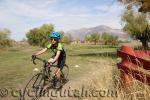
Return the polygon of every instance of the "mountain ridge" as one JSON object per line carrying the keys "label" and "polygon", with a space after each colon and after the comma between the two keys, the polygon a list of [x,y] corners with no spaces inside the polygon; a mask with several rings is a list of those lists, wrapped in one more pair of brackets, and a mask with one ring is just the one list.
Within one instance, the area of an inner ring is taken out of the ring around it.
{"label": "mountain ridge", "polygon": [[119,37],[119,39],[126,39],[124,40],[128,39],[128,34],[124,32],[122,31],[124,30],[118,29],[114,29],[108,26],[104,25],[100,25],[98,26],[86,28],[74,29],[66,32],[67,34],[71,34],[73,38],[74,36],[74,39],[79,39],[83,40],[86,35],[89,35],[93,33],[97,32],[101,35],[105,32],[107,32],[111,34]]}

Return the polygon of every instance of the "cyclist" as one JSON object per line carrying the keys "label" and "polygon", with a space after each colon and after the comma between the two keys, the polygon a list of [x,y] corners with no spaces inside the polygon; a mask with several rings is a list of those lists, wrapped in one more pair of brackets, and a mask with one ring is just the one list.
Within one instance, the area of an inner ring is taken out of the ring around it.
{"label": "cyclist", "polygon": [[56,87],[54,88],[59,88],[61,85],[60,81],[59,78],[60,80],[61,70],[62,70],[65,63],[66,58],[66,54],[62,44],[60,41],[60,33],[58,32],[51,32],[49,36],[50,38],[50,43],[47,45],[48,46],[35,54],[33,55],[36,56],[37,56],[47,51],[48,50],[50,50],[55,54],[48,60],[49,64],[52,64],[56,62],[57,60],[57,66],[53,76],[53,78],[56,77]]}

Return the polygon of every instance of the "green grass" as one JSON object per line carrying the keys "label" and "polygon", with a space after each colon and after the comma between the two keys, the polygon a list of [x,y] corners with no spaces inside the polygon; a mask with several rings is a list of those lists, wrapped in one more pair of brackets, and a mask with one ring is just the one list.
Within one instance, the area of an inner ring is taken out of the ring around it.
{"label": "green grass", "polygon": [[32,54],[33,50],[36,50],[37,48],[32,47],[31,51],[27,52],[25,51],[29,49],[27,45],[26,47],[18,48],[19,47],[14,47],[2,52],[1,51],[0,58],[0,73],[1,71],[0,76],[1,80],[0,83],[0,87],[7,87],[12,88],[16,87],[18,83],[20,83],[25,80],[26,76],[27,76],[32,73],[31,72],[30,70],[33,69],[33,66],[30,61],[30,55]]}
{"label": "green grass", "polygon": [[[36,67],[41,67],[42,64],[41,63],[38,65],[33,65],[30,58],[33,53],[41,49],[41,48],[31,46],[27,45],[23,45],[21,46],[17,46],[10,48],[7,50],[1,52],[0,55],[0,80],[0,87],[12,88],[16,88],[18,84],[20,84],[29,78],[33,73],[33,69]],[[101,58],[105,58],[108,57],[113,59],[114,58],[113,54],[116,52],[116,48],[112,48],[98,45],[66,45],[65,47],[67,54],[67,62],[65,62],[69,65],[70,69],[70,78],[73,79],[74,77],[78,77],[92,69],[89,69],[91,68],[84,65],[94,66],[93,65],[93,63],[88,61],[88,60],[92,60]],[[50,54],[49,51],[41,56],[40,57],[47,59],[50,57],[51,53]],[[79,68],[75,68],[74,66],[79,64]],[[110,54],[110,56],[107,55],[107,52],[111,53]]]}
{"label": "green grass", "polygon": [[[27,82],[35,72],[33,72],[33,69],[36,68],[41,68],[43,64],[37,61],[37,65],[33,65],[31,61],[31,55],[36,52],[40,50],[42,48],[26,45],[18,45],[13,47],[3,50],[5,51],[0,51],[0,88],[15,89],[22,89]],[[94,45],[65,45],[65,49],[67,54],[67,59],[66,64],[70,66],[69,79],[71,81],[73,81],[80,78],[81,77],[82,78],[84,76],[89,75],[94,72],[98,69],[106,70],[105,67],[105,62],[107,67],[108,64],[115,67],[116,57],[116,52],[117,48],[112,46]],[[50,58],[52,54],[49,51],[44,54],[39,56],[40,57],[45,59],[49,59]],[[75,66],[79,66],[80,67],[75,67]],[[96,76],[91,76],[94,77]],[[103,62],[104,60],[104,64]]]}
{"label": "green grass", "polygon": [[[120,80],[119,71],[117,70],[116,63],[117,63],[116,59],[117,57],[116,52],[118,48],[118,47],[113,46],[97,45],[83,45],[79,44],[81,45],[65,45],[65,49],[67,54],[67,59],[66,64],[69,65],[70,70],[69,75],[69,80],[71,87],[75,87],[74,88],[78,87],[78,89],[80,85],[89,85],[91,84],[99,89],[112,89],[116,90],[116,89],[120,90]],[[28,80],[36,73],[32,71],[35,68],[41,68],[43,64],[37,61],[37,65],[33,65],[31,61],[31,55],[36,52],[43,48],[41,48],[27,45],[17,45],[13,47],[1,50],[0,51],[0,88],[6,88],[11,90],[14,89],[23,89]],[[122,100],[120,99],[129,100],[124,98],[129,97],[130,97],[134,95],[139,91],[137,87],[141,87],[141,93],[149,93],[150,90],[148,86],[143,85],[143,84],[139,85],[139,82],[135,81],[138,83],[135,83],[133,87],[130,89],[131,93],[130,92],[126,94],[122,90],[119,94],[119,98],[109,98],[109,100]],[[49,59],[52,55],[49,51],[44,54],[39,56],[40,57],[44,59]],[[11,98],[10,96],[9,100],[11,99],[13,100],[18,98]],[[89,100],[93,100],[93,98],[89,98]],[[147,99],[147,96],[143,97]],[[125,97],[120,97],[122,96],[127,96]],[[75,67],[75,66],[79,66],[80,67]],[[136,95],[135,98],[137,98]],[[100,99],[102,98],[97,98]]]}

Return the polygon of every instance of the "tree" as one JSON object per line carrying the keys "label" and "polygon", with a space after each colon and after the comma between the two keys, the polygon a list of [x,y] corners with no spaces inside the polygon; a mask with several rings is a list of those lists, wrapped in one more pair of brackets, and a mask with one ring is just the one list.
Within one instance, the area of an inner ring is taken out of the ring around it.
{"label": "tree", "polygon": [[105,32],[102,34],[102,39],[104,40],[104,44],[107,45],[110,40],[110,36],[109,33]]}
{"label": "tree", "polygon": [[116,45],[118,42],[118,36],[116,36],[112,34],[110,34],[106,32],[105,31],[102,35],[102,39],[103,39],[105,45],[107,45],[109,43],[113,45]]}
{"label": "tree", "polygon": [[9,39],[9,36],[11,32],[9,31],[11,30],[4,28],[6,29],[0,30],[0,40],[4,40]]}
{"label": "tree", "polygon": [[60,35],[61,39],[64,37],[65,33],[64,31],[60,31]]}
{"label": "tree", "polygon": [[71,42],[70,38],[68,37],[70,36],[65,36],[62,38],[62,42],[66,44],[70,44]]}
{"label": "tree", "polygon": [[0,30],[0,48],[8,46],[9,46],[13,45],[11,44],[11,40],[9,36],[10,36],[11,31],[8,29],[2,29],[4,30]]}
{"label": "tree", "polygon": [[84,38],[85,43],[86,42],[90,42],[91,39],[90,35],[86,35]]}
{"label": "tree", "polygon": [[113,46],[114,45],[118,44],[118,36],[112,35],[110,35],[110,42]]}
{"label": "tree", "polygon": [[65,34],[65,32],[64,31],[60,31],[61,36],[61,40],[60,41],[66,44],[70,44],[73,40],[73,38],[71,34]]}
{"label": "tree", "polygon": [[20,41],[22,42],[26,42],[27,41],[26,38],[24,38]]}
{"label": "tree", "polygon": [[132,7],[132,6],[136,5],[134,6],[140,5],[139,12],[150,12],[150,0],[118,0],[118,1],[128,5],[128,7],[126,8],[131,9]]}
{"label": "tree", "polygon": [[54,26],[51,24],[43,24],[41,27],[32,29],[28,32],[27,32],[26,36],[28,40],[28,43],[31,45],[35,45],[43,47],[45,47],[45,46],[47,43],[49,39],[49,36],[50,32],[54,31]]}
{"label": "tree", "polygon": [[132,37],[141,41],[144,48],[147,49],[148,47],[148,41],[150,40],[149,36],[150,38],[150,26],[148,21],[144,16],[144,15],[140,13],[136,13],[131,10],[124,12],[124,14],[122,16],[122,21],[124,25],[124,26],[123,30],[131,35],[131,37]]}
{"label": "tree", "polygon": [[93,33],[90,35],[90,40],[92,43],[93,41],[96,46],[96,44],[100,39],[100,34],[97,32]]}

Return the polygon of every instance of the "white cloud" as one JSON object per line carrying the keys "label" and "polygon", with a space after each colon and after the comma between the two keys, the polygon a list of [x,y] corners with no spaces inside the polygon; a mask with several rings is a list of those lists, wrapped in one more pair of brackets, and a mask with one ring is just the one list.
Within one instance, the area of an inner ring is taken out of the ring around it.
{"label": "white cloud", "polygon": [[[112,18],[114,17],[100,15],[98,16],[88,15],[90,16],[86,15],[88,16],[84,15],[86,16],[71,16],[57,17],[53,19],[51,19],[53,23],[54,23],[58,26],[56,28],[59,30],[63,30],[67,31],[71,29],[76,29],[86,27],[91,27],[99,25],[105,25],[109,26],[113,28],[121,28],[120,23],[119,25],[119,20]],[[50,20],[45,20],[45,22],[47,22]],[[106,19],[108,20],[103,20]]]}
{"label": "white cloud", "polygon": [[119,23],[119,12],[123,9],[116,4],[115,4],[110,7],[106,6],[108,5],[102,5],[94,7],[95,11],[93,11],[89,8],[83,7],[79,7],[81,8],[74,7],[67,9],[61,8],[63,9],[57,9],[57,6],[54,6],[61,0],[31,0],[28,2],[25,0],[22,1],[18,0],[13,0],[13,2],[12,2],[9,0],[4,0],[2,1],[4,2],[0,1],[0,28],[4,28],[4,27],[8,28],[12,30],[12,36],[18,40],[19,40],[26,35],[24,34],[30,29],[34,27],[40,26],[42,24],[47,23],[51,23],[55,25],[56,26],[56,30],[64,30],[66,31],[72,29],[76,29],[84,27],[90,27],[100,25],[106,25],[115,28],[119,28],[121,27]]}
{"label": "white cloud", "polygon": [[[33,3],[24,2],[20,2],[17,0],[16,0],[12,2],[7,2],[2,6],[8,6],[7,10],[4,11],[9,11],[10,15],[22,16],[29,17],[38,18],[45,17],[45,15],[55,14],[58,15],[60,14],[54,12],[54,11],[47,9],[47,6],[51,6],[56,0],[44,0],[40,5],[40,2],[36,2],[39,1],[43,1],[42,0],[37,0],[38,1],[33,2],[32,0]],[[3,9],[0,9],[1,12],[3,12]],[[44,2],[45,1],[46,1],[48,2]],[[6,10],[6,7],[5,8]]]}
{"label": "white cloud", "polygon": [[111,5],[102,5],[94,7],[95,9],[101,12],[110,13],[116,13],[121,11],[125,8],[120,4],[118,3],[114,3]]}

